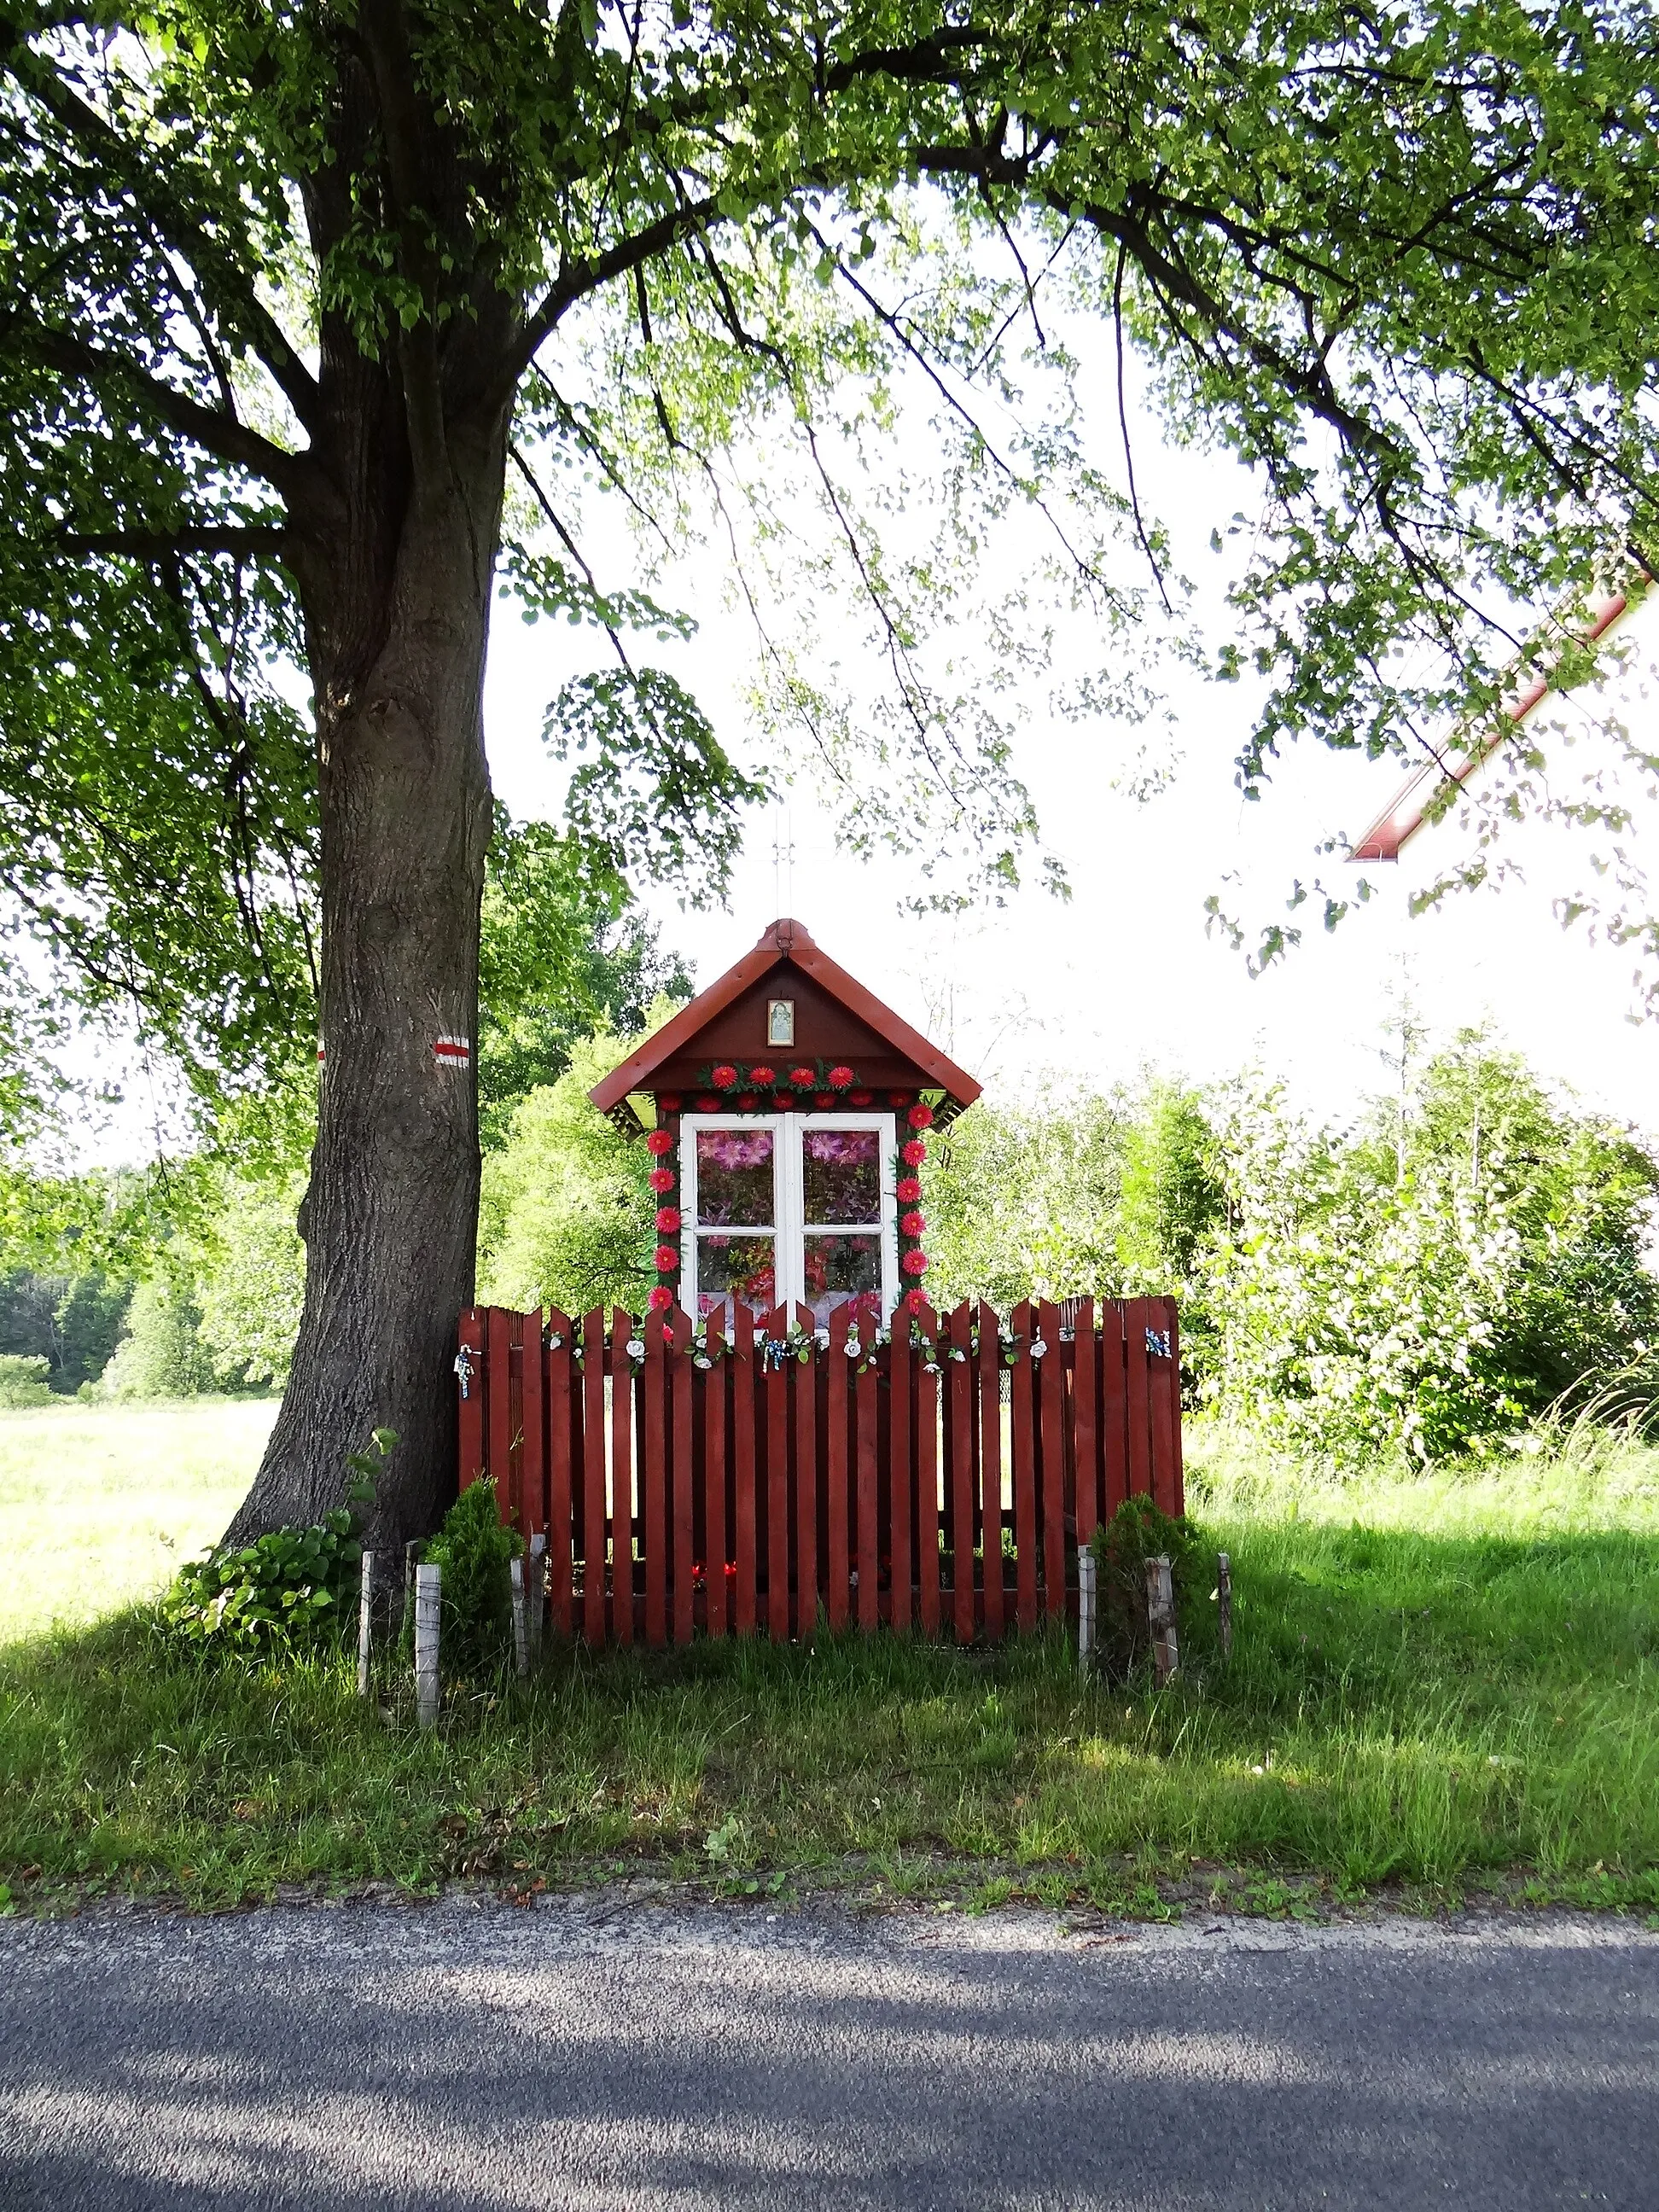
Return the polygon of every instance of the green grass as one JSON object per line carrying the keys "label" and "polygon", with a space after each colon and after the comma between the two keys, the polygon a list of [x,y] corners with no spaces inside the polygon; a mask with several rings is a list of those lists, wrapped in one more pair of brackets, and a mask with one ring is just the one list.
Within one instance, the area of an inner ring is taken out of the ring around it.
{"label": "green grass", "polygon": [[0,1645],[57,1624],[84,1623],[165,1588],[180,1560],[216,1540],[246,1491],[276,1413],[276,1400],[198,1400],[89,1406],[76,1401],[39,1410],[0,1412]]}
{"label": "green grass", "polygon": [[378,1702],[357,1702],[346,1662],[255,1671],[179,1657],[137,1612],[0,1652],[0,1876],[21,1893],[104,1886],[176,1890],[201,1903],[266,1894],[279,1883],[427,1885],[462,1875],[523,1890],[647,1866],[755,1894],[825,1880],[896,1894],[948,1893],[979,1910],[1018,1894],[1152,1910],[1223,1887],[1243,1907],[1273,1911],[1397,1883],[1438,1895],[1481,1887],[1659,1907],[1659,1453],[1573,1447],[1462,1480],[1322,1485],[1201,1437],[1192,1503],[1209,1540],[1233,1556],[1237,1644],[1230,1669],[1216,1661],[1211,1614],[1188,1628],[1189,1668],[1175,1686],[1080,1685],[1065,1648],[1037,1638],[992,1654],[824,1636],[808,1650],[703,1644],[681,1655],[554,1653],[541,1680],[453,1684],[439,1729],[416,1731],[406,1685],[389,1665]]}

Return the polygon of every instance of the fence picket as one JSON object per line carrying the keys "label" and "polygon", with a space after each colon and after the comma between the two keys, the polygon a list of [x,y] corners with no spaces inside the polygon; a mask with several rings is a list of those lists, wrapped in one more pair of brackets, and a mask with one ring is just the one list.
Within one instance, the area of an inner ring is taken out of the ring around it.
{"label": "fence picket", "polygon": [[980,1346],[977,1364],[980,1442],[979,1455],[984,1633],[990,1639],[1000,1639],[1004,1632],[1001,1492],[1002,1476],[1000,1381],[1002,1371],[998,1318],[990,1305],[981,1303],[978,1309]]}
{"label": "fence picket", "polygon": [[853,1387],[855,1399],[855,1489],[856,1492],[858,1578],[856,1617],[860,1629],[868,1632],[878,1626],[880,1557],[878,1516],[878,1445],[877,1425],[878,1379],[870,1346],[875,1324],[866,1322],[860,1328],[861,1357],[856,1362]]}
{"label": "fence picket", "polygon": [[728,1605],[726,1490],[727,1475],[726,1405],[729,1371],[723,1351],[725,1340],[720,1316],[710,1316],[706,1327],[706,1352],[711,1364],[703,1374],[703,1454],[705,1522],[703,1553],[708,1632],[711,1637],[724,1637],[728,1632]]}
{"label": "fence picket", "polygon": [[584,1518],[584,1635],[592,1644],[604,1644],[607,1632],[606,1590],[606,1447],[605,1411],[605,1346],[604,1310],[595,1308],[583,1321]]}
{"label": "fence picket", "polygon": [[793,1360],[781,1348],[788,1334],[788,1308],[780,1305],[765,1320],[765,1333],[771,1345],[781,1347],[768,1354],[766,1376],[767,1439],[766,1529],[768,1635],[774,1643],[787,1641],[789,1634],[788,1453],[789,1400]]}
{"label": "fence picket", "polygon": [[1133,1495],[1149,1495],[1152,1488],[1149,1364],[1146,1340],[1152,1301],[1139,1298],[1125,1302],[1124,1316],[1126,1367],[1126,1413],[1128,1489]]}
{"label": "fence picket", "polygon": [[1102,1382],[1100,1407],[1103,1517],[1109,1521],[1128,1492],[1127,1373],[1124,1308],[1121,1301],[1111,1301],[1103,1307],[1101,1334]]}
{"label": "fence picket", "polygon": [[[811,1637],[816,1626],[817,1609],[817,1541],[818,1528],[817,1468],[817,1352],[809,1364],[797,1364],[793,1384],[794,1419],[794,1490],[796,1551],[794,1617],[796,1636],[803,1641]],[[804,1326],[812,1324],[810,1311],[802,1314]]]}
{"label": "fence picket", "polygon": [[1154,1364],[1153,1486],[1155,1501],[1161,1510],[1174,1516],[1182,1511],[1184,1487],[1182,1458],[1182,1431],[1180,1399],[1180,1361],[1177,1305],[1172,1297],[1157,1300],[1162,1316],[1154,1324],[1168,1340],[1169,1354]]}
{"label": "fence picket", "polygon": [[1066,1602],[1065,1381],[1060,1343],[1060,1310],[1054,1302],[1042,1301],[1037,1310],[1041,1334],[1048,1352],[1040,1364],[1037,1388],[1040,1407],[1045,1612],[1052,1618],[1064,1615]]}
{"label": "fence picket", "polygon": [[552,1625],[556,1634],[568,1636],[572,1627],[571,1610],[573,1538],[571,1363],[569,1318],[555,1307],[547,1315],[547,1343],[543,1359],[548,1444],[547,1474],[548,1589]]}
{"label": "fence picket", "polygon": [[608,1361],[611,1381],[611,1491],[612,1635],[620,1644],[630,1645],[635,1638],[633,1466],[632,1462],[633,1364],[626,1349],[635,1329],[631,1316],[618,1309],[613,1315]]}
{"label": "fence picket", "polygon": [[678,1308],[674,1314],[672,1357],[669,1363],[672,1372],[672,1635],[676,1644],[689,1644],[694,1637],[694,1525],[691,1324],[689,1316]]}
{"label": "fence picket", "polygon": [[939,1426],[938,1347],[940,1340],[939,1321],[932,1308],[925,1305],[916,1318],[916,1328],[933,1356],[917,1360],[914,1369],[915,1386],[915,1470],[916,1530],[915,1550],[919,1624],[925,1637],[937,1637],[939,1627],[939,1584],[940,1531],[939,1445]]}
{"label": "fence picket", "polygon": [[825,1471],[827,1525],[825,1605],[830,1628],[838,1632],[846,1627],[849,1605],[849,1538],[851,1508],[848,1489],[848,1364],[844,1353],[851,1313],[845,1304],[832,1310],[829,1322],[829,1344],[825,1353],[826,1448]]}
{"label": "fence picket", "polygon": [[951,1411],[950,1434],[953,1559],[953,1632],[958,1644],[971,1643],[975,1633],[975,1539],[974,1376],[971,1362],[971,1310],[964,1300],[950,1315],[948,1327],[951,1357],[947,1370]]}
{"label": "fence picket", "polygon": [[639,1480],[644,1568],[644,1626],[646,1644],[658,1649],[667,1642],[666,1593],[668,1564],[666,1487],[668,1482],[664,1333],[659,1315],[647,1314],[642,1325],[645,1352],[639,1375],[641,1437]]}
{"label": "fence picket", "polygon": [[1037,1506],[1035,1464],[1034,1370],[1029,1351],[1033,1333],[1031,1308],[1027,1302],[1016,1306],[1010,1319],[1017,1348],[1011,1381],[1011,1441],[1017,1571],[1016,1622],[1023,1632],[1036,1627],[1037,1618]]}
{"label": "fence picket", "polygon": [[1093,1300],[1085,1297],[1079,1302],[1074,1323],[1073,1381],[1076,1540],[1080,1550],[1088,1545],[1100,1518],[1097,1409],[1098,1382],[1098,1340],[1095,1326]]}
{"label": "fence picket", "polygon": [[463,1375],[464,1394],[459,1396],[459,1487],[465,1490],[486,1471],[486,1410],[489,1364],[487,1354],[487,1316],[478,1309],[470,1308],[462,1314],[458,1334],[458,1374],[464,1368],[470,1370]]}
{"label": "fence picket", "polygon": [[516,1317],[505,1309],[489,1308],[487,1316],[487,1353],[492,1381],[487,1401],[487,1443],[489,1470],[495,1479],[497,1510],[503,1525],[514,1525],[515,1501],[514,1493],[514,1431],[512,1384],[513,1323]]}
{"label": "fence picket", "polygon": [[907,1632],[911,1624],[912,1601],[911,1530],[914,1503],[912,1463],[911,1407],[915,1360],[911,1346],[909,1316],[902,1305],[893,1322],[889,1355],[890,1508],[890,1621],[896,1632]]}
{"label": "fence picket", "polygon": [[757,1394],[754,1352],[754,1318],[750,1309],[740,1303],[734,1303],[732,1328],[732,1447],[736,1571],[733,1583],[733,1627],[738,1635],[753,1635],[757,1624],[757,1486],[756,1419]]}

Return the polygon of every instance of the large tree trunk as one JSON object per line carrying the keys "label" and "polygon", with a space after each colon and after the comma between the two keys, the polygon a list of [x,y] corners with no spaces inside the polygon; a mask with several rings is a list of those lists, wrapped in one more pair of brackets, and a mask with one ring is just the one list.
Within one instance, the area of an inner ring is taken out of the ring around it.
{"label": "large tree trunk", "polygon": [[[307,1522],[342,1500],[351,1480],[345,1462],[381,1425],[400,1437],[367,1526],[382,1547],[429,1531],[455,1489],[453,1345],[458,1313],[472,1297],[479,1173],[476,1079],[478,929],[491,803],[482,732],[481,699],[506,435],[498,423],[468,448],[452,450],[447,488],[395,495],[403,469],[356,474],[374,513],[352,516],[335,544],[301,558],[317,696],[322,864],[322,1038],[319,1123],[301,1225],[307,1252],[306,1296],[290,1379],[262,1467],[227,1539],[243,1542],[276,1524]],[[434,1042],[454,1037],[473,1047],[465,1065],[434,1055]]]}

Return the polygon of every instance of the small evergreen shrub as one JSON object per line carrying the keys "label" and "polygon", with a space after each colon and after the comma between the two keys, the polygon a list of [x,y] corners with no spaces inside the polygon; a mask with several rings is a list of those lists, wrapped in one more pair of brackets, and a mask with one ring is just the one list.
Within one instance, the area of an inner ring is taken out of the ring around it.
{"label": "small evergreen shrub", "polygon": [[496,1665],[507,1656],[511,1638],[510,1562],[526,1550],[520,1533],[501,1523],[494,1480],[485,1477],[460,1493],[437,1534],[424,1546],[423,1562],[442,1569],[441,1662],[459,1672]]}
{"label": "small evergreen shrub", "polygon": [[42,1355],[0,1354],[0,1407],[15,1409],[48,1406],[55,1401],[47,1379],[50,1370],[49,1360]]}
{"label": "small evergreen shrub", "polygon": [[1109,1522],[1097,1527],[1090,1546],[1097,1564],[1097,1667],[1110,1679],[1123,1680],[1150,1656],[1152,1649],[1145,1562],[1162,1555],[1170,1559],[1179,1638],[1185,1656],[1190,1632],[1206,1615],[1199,1601],[1207,1595],[1205,1564],[1199,1534],[1186,1516],[1169,1517],[1143,1495],[1127,1498]]}

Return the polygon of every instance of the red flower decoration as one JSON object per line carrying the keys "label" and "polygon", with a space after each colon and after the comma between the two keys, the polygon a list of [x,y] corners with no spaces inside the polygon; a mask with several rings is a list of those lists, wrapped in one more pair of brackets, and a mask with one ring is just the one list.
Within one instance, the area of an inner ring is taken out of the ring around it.
{"label": "red flower decoration", "polygon": [[907,1118],[908,1124],[913,1129],[924,1130],[931,1127],[934,1118],[933,1108],[923,1102],[910,1107]]}
{"label": "red flower decoration", "polygon": [[645,1140],[648,1152],[659,1158],[673,1150],[673,1139],[669,1132],[661,1128],[654,1128],[647,1133]]}
{"label": "red flower decoration", "polygon": [[722,1102],[715,1096],[705,1094],[699,1097],[696,1102],[697,1109],[700,1113],[711,1114],[720,1111]]}
{"label": "red flower decoration", "polygon": [[650,1188],[658,1194],[667,1193],[674,1188],[676,1179],[673,1170],[665,1166],[652,1169],[648,1178]]}
{"label": "red flower decoration", "polygon": [[843,1091],[852,1088],[856,1079],[853,1068],[843,1065],[832,1067],[829,1072],[827,1080],[832,1090]]}
{"label": "red flower decoration", "polygon": [[926,1156],[926,1145],[919,1139],[912,1139],[905,1143],[901,1149],[900,1158],[907,1166],[918,1167],[924,1162]]}
{"label": "red flower decoration", "polygon": [[[926,1223],[924,1216],[918,1211],[909,1211],[902,1215],[900,1221],[900,1227],[903,1234],[909,1238],[919,1238],[925,1233]],[[662,1218],[659,1214],[659,1225],[663,1225]],[[678,1226],[678,1215],[674,1224]]]}
{"label": "red flower decoration", "polygon": [[709,1079],[712,1087],[717,1091],[730,1091],[737,1088],[739,1079],[738,1069],[730,1064],[722,1064],[714,1067]]}
{"label": "red flower decoration", "polygon": [[896,1197],[902,1205],[913,1205],[921,1198],[921,1187],[918,1179],[913,1176],[906,1176],[899,1180],[896,1188]]}
{"label": "red flower decoration", "polygon": [[754,1092],[745,1092],[739,1095],[735,1102],[738,1109],[744,1112],[753,1112],[760,1103]]}
{"label": "red flower decoration", "polygon": [[835,1095],[828,1091],[822,1091],[814,1094],[813,1102],[814,1107],[819,1110],[826,1110],[831,1109],[836,1103]]}
{"label": "red flower decoration", "polygon": [[894,1090],[888,1092],[888,1104],[896,1109],[905,1107],[910,1103],[913,1095],[910,1091],[903,1090]]}
{"label": "red flower decoration", "polygon": [[874,1103],[874,1094],[867,1089],[857,1089],[848,1094],[848,1103],[855,1108],[867,1108]]}
{"label": "red flower decoration", "polygon": [[796,1090],[811,1091],[816,1088],[818,1079],[816,1070],[808,1066],[797,1066],[790,1071],[789,1082]]}
{"label": "red flower decoration", "polygon": [[681,1110],[682,1102],[679,1093],[659,1094],[657,1101],[659,1110],[664,1113],[677,1114]]}
{"label": "red flower decoration", "polygon": [[655,1225],[659,1231],[669,1235],[678,1232],[682,1226],[682,1218],[679,1210],[670,1206],[659,1208],[656,1215]]}
{"label": "red flower decoration", "polygon": [[659,1285],[651,1291],[647,1303],[649,1311],[660,1312],[669,1310],[673,1305],[673,1293],[672,1289],[665,1285]]}
{"label": "red flower decoration", "polygon": [[775,1072],[769,1064],[752,1066],[750,1072],[750,1082],[758,1090],[770,1089],[776,1082]]}
{"label": "red flower decoration", "polygon": [[656,1248],[655,1257],[655,1265],[659,1273],[671,1273],[678,1271],[679,1265],[679,1253],[678,1248],[664,1243]]}
{"label": "red flower decoration", "polygon": [[925,1291],[918,1287],[910,1290],[905,1293],[903,1304],[907,1311],[913,1315],[921,1312],[926,1308],[927,1297]]}
{"label": "red flower decoration", "polygon": [[920,1249],[912,1249],[903,1255],[901,1264],[904,1272],[912,1275],[920,1276],[927,1271],[930,1264],[927,1255]]}

